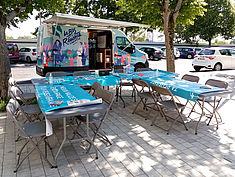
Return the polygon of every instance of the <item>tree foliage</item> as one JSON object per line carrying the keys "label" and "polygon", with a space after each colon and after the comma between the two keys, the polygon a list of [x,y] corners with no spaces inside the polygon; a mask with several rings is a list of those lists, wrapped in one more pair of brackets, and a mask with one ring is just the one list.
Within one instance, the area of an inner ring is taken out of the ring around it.
{"label": "tree foliage", "polygon": [[1,0],[0,3],[0,57],[0,98],[4,100],[7,100],[8,85],[8,79],[11,71],[10,70],[10,62],[8,58],[8,52],[6,42],[6,38],[5,31],[7,27],[14,26],[16,27],[18,23],[29,18],[29,14],[33,14],[32,13],[34,9],[39,11],[42,10],[47,10],[53,13],[57,11],[60,11],[61,7],[64,3],[64,1],[62,0],[46,0],[48,1],[40,0]]}
{"label": "tree foliage", "polygon": [[132,13],[137,18],[139,22],[150,24],[154,28],[159,28],[163,30],[165,35],[166,52],[167,64],[167,70],[173,72],[175,71],[174,58],[174,48],[173,44],[174,36],[174,32],[176,24],[181,24],[183,25],[192,24],[195,17],[199,15],[203,15],[204,10],[203,6],[206,5],[203,0],[150,0],[146,1],[138,0],[116,0],[121,8],[119,11],[120,14],[124,12],[128,13]]}
{"label": "tree foliage", "polygon": [[[189,25],[177,32],[177,36],[180,35],[184,41],[190,43],[194,42],[193,39],[197,36],[209,42],[209,47],[211,44],[211,40],[219,35],[224,37],[226,39],[230,39],[235,36],[235,13],[230,0],[205,0],[207,3],[206,7],[205,7],[207,11],[205,12],[204,16],[199,16],[195,19],[195,23],[193,25]],[[177,28],[181,28],[179,25]]]}

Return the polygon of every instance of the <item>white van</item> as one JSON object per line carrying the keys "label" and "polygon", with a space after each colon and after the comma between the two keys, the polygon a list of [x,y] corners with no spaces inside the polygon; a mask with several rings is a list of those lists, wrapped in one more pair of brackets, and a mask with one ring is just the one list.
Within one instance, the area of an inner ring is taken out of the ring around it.
{"label": "white van", "polygon": [[37,74],[44,76],[47,72],[56,71],[94,70],[110,71],[117,66],[133,65],[135,69],[140,68],[148,67],[147,54],[137,49],[134,45],[121,30],[116,28],[123,27],[137,26],[140,27],[150,27],[147,25],[118,21],[101,19],[65,14],[56,14],[56,15],[47,20],[45,20],[43,25],[39,29],[37,47],[37,64],[36,68]]}
{"label": "white van", "polygon": [[194,67],[195,71],[201,71],[199,70],[203,68],[212,69],[218,71],[224,69],[235,69],[235,59],[234,50],[230,48],[222,48],[216,47],[214,48],[207,48],[202,50],[199,54],[195,56],[194,60],[192,62],[192,66]]}

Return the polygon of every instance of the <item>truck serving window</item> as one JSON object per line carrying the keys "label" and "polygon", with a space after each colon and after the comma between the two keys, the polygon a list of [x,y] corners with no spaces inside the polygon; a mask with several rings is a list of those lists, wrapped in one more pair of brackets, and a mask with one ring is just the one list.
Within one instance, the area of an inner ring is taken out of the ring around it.
{"label": "truck serving window", "polygon": [[130,44],[130,41],[125,37],[116,37],[117,47],[122,50],[127,46],[130,47],[132,46],[128,44]]}

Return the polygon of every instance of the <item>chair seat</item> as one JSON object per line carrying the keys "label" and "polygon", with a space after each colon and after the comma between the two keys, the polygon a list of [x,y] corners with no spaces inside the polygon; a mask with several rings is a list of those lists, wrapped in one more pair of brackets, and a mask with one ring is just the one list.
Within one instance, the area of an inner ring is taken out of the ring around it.
{"label": "chair seat", "polygon": [[78,87],[79,85],[82,89],[86,90],[90,90],[91,88],[92,87],[88,85],[78,84]]}
{"label": "chair seat", "polygon": [[142,93],[138,92],[137,95],[141,98],[152,99],[152,96],[150,92],[140,92]]}
{"label": "chair seat", "polygon": [[25,105],[21,107],[25,113],[30,114],[40,114],[41,112],[40,107],[36,104],[32,104],[30,105]]}
{"label": "chair seat", "polygon": [[27,100],[31,100],[35,98],[36,98],[36,97],[35,93],[24,93],[20,95],[24,98],[23,99]]}
{"label": "chair seat", "polygon": [[122,82],[121,81],[120,86],[132,86],[135,85],[131,82]]}
{"label": "chair seat", "polygon": [[[100,113],[96,113],[92,114],[89,114],[89,123],[97,121],[100,121],[104,116],[104,114]],[[77,116],[76,118],[82,122],[86,122],[86,116]]]}
{"label": "chair seat", "polygon": [[[167,101],[160,101],[158,102],[159,104],[169,108],[176,109],[175,106],[174,102],[170,100],[165,100]],[[185,105],[178,103],[176,103],[179,109],[183,108]]]}
{"label": "chair seat", "polygon": [[[214,102],[214,97],[206,97],[204,100],[206,102]],[[203,99],[204,98],[198,97],[199,102],[200,101],[203,101]],[[217,96],[215,101],[218,102],[220,101],[220,97],[219,99]]]}
{"label": "chair seat", "polygon": [[[37,122],[31,122],[25,123],[22,127],[27,134],[28,136],[33,137],[37,137],[44,136],[46,133],[46,123],[44,121],[41,121]],[[23,137],[28,137],[25,135],[24,134],[20,129],[19,134],[19,135]]]}

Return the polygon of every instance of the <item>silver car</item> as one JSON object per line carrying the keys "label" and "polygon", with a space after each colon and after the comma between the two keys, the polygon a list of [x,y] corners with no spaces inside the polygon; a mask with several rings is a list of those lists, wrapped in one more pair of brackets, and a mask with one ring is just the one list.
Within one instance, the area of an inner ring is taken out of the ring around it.
{"label": "silver car", "polygon": [[24,47],[26,48],[21,48],[19,51],[20,60],[29,62],[36,61],[37,59],[36,54],[37,56],[36,49],[35,47]]}

